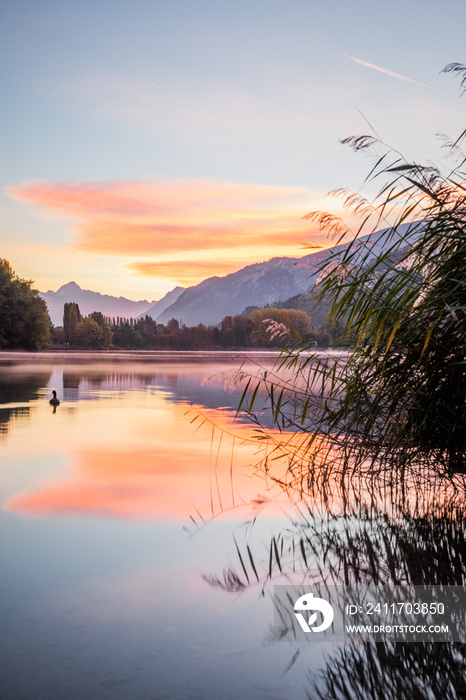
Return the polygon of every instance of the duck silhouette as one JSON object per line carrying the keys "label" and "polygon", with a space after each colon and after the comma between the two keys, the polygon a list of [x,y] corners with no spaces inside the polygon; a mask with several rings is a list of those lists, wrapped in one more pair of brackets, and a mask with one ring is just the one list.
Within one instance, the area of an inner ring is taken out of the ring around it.
{"label": "duck silhouette", "polygon": [[54,414],[56,411],[56,407],[60,404],[60,400],[57,397],[57,393],[54,389],[52,392],[53,396],[51,400],[50,398],[49,404],[54,407]]}

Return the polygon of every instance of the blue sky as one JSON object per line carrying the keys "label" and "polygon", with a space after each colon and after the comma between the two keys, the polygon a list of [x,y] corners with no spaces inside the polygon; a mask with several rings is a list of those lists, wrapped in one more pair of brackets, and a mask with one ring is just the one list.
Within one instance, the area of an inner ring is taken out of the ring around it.
{"label": "blue sky", "polygon": [[464,62],[465,2],[355,2],[186,2],[53,2],[1,2],[1,54],[3,97],[0,232],[3,253],[20,276],[34,278],[39,289],[54,288],[74,278],[83,287],[133,298],[157,298],[177,284],[191,284],[213,274],[222,274],[276,254],[293,256],[302,253],[299,242],[316,236],[302,217],[308,211],[333,204],[322,199],[328,190],[341,186],[360,190],[370,163],[338,143],[343,136],[368,132],[370,122],[382,139],[402,151],[408,159],[437,160],[442,156],[435,132],[461,133],[465,106],[453,77],[438,74],[449,61]]}

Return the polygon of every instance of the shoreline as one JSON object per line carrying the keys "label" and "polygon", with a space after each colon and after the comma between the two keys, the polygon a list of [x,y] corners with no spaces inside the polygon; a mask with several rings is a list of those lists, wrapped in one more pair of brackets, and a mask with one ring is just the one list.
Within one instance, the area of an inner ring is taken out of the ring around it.
{"label": "shoreline", "polygon": [[[67,361],[80,360],[84,362],[88,360],[131,361],[173,361],[186,359],[191,361],[214,360],[255,359],[261,358],[277,360],[281,354],[281,350],[254,349],[248,348],[232,350],[142,350],[87,350],[69,349],[61,350],[55,348],[43,351],[11,350],[0,350],[0,364],[20,362]],[[303,356],[315,354],[322,356],[330,356],[345,357],[350,354],[350,350],[330,349],[325,350],[317,349],[316,350],[303,352]]]}

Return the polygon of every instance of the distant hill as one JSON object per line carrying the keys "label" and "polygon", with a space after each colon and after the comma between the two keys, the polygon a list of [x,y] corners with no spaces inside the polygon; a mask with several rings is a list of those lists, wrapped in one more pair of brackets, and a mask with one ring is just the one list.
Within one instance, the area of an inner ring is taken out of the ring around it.
{"label": "distant hill", "polygon": [[[330,311],[331,306],[330,301],[325,295],[322,300],[320,286],[315,286],[308,292],[302,293],[281,301],[271,304],[278,308],[296,309],[306,313],[312,318],[312,328],[318,328],[327,321]],[[395,253],[375,267],[375,270],[381,270],[398,262],[409,252],[408,247],[402,247]],[[380,246],[377,246],[377,251],[374,247],[370,248],[370,252],[375,254],[380,252]],[[371,265],[373,261],[372,255],[366,262]]]}
{"label": "distant hill", "polygon": [[174,303],[185,290],[184,287],[177,286],[158,301],[154,303],[146,310],[139,314],[138,318],[144,317],[146,315],[150,316],[154,320],[165,311],[165,309]]}
{"label": "distant hill", "polygon": [[[316,299],[312,291],[321,267],[329,256],[336,252],[342,252],[348,247],[346,243],[300,257],[281,257],[250,265],[223,277],[212,277],[191,288],[176,287],[158,301],[132,301],[125,298],[106,295],[83,289],[74,282],[69,282],[55,292],[38,293],[46,302],[54,325],[62,325],[64,302],[77,302],[83,316],[97,310],[110,317],[128,317],[139,318],[148,315],[158,322],[166,324],[172,317],[189,326],[200,324],[214,325],[220,322],[224,316],[240,314],[249,306],[261,307],[269,305],[300,309],[310,314],[313,319],[313,325],[319,325],[326,314],[326,309],[316,309]],[[361,238],[357,243],[362,254],[369,253],[377,255],[386,248],[389,241],[389,230],[383,230]],[[398,228],[398,235],[403,236],[409,223]],[[357,265],[358,252],[351,262]]]}
{"label": "distant hill", "polygon": [[50,290],[44,293],[39,292],[39,296],[46,302],[53,324],[59,327],[63,322],[63,310],[65,302],[74,302],[78,303],[81,313],[87,315],[95,311],[100,311],[105,315],[111,317],[121,316],[126,317],[136,317],[154,304],[154,301],[133,301],[123,297],[116,297],[82,289],[78,284],[73,281],[62,286],[55,292]]}
{"label": "distant hill", "polygon": [[320,292],[319,285],[310,291],[297,295],[285,300],[272,304],[277,308],[302,310],[310,316],[313,328],[318,328],[326,322],[330,311],[330,304],[318,298]]}
{"label": "distant hill", "polygon": [[[174,318],[189,326],[203,323],[207,325],[216,324],[225,316],[239,314],[249,306],[264,307],[308,292],[314,287],[318,274],[318,269],[332,253],[345,250],[348,244],[342,244],[331,248],[297,258],[274,258],[268,261],[249,265],[236,272],[223,277],[213,277],[185,290],[176,301],[159,314],[156,320],[162,323]],[[361,254],[369,252],[376,255],[387,246],[388,240],[387,229],[361,238],[358,243]],[[408,225],[399,228],[399,235],[403,235]],[[314,300],[308,299],[309,304],[304,305],[312,308]],[[357,255],[353,262],[357,263]]]}
{"label": "distant hill", "polygon": [[264,306],[269,302],[305,291],[309,285],[309,269],[296,267],[295,263],[300,259],[286,258],[275,258],[267,262],[253,264],[224,277],[213,277],[185,290],[178,299],[157,317],[157,321],[164,323],[174,317],[189,326],[196,325],[201,322],[208,325],[218,323],[226,315],[238,314],[248,305]]}

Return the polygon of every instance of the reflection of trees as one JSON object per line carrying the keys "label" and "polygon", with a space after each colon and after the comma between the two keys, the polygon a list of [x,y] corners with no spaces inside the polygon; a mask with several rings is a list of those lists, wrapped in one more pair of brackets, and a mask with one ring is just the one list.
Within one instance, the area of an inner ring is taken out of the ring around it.
{"label": "reflection of trees", "polygon": [[109,390],[122,389],[129,389],[140,388],[152,383],[155,379],[154,375],[150,375],[131,371],[115,371],[114,369],[91,371],[85,367],[82,369],[64,369],[63,374],[63,388],[75,390],[84,389],[89,386],[96,388]]}
{"label": "reflection of trees", "polygon": [[[50,379],[51,373],[47,372],[24,374],[5,372],[0,375],[0,404],[19,403],[26,403],[32,401],[38,400],[41,396],[40,390],[47,386]],[[18,415],[27,416],[30,410],[27,406],[22,407],[4,408],[0,409],[0,433],[7,433],[12,422]]]}
{"label": "reflection of trees", "polygon": [[69,389],[78,390],[80,381],[85,374],[76,372],[64,370],[63,373],[63,389]]}
{"label": "reflection of trees", "polygon": [[24,407],[22,408],[4,409],[0,409],[0,434],[8,432],[12,424],[16,417],[20,416],[29,416],[29,408]]}

